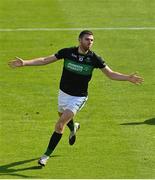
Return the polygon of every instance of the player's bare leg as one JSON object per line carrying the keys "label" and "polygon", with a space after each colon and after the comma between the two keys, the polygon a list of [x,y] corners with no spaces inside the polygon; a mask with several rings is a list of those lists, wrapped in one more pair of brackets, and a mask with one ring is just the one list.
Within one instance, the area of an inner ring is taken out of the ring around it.
{"label": "player's bare leg", "polygon": [[72,119],[74,115],[73,112],[67,109],[67,110],[64,111],[57,122],[55,126],[55,130],[50,139],[49,144],[46,151],[43,156],[39,159],[38,163],[43,166],[45,166],[47,162],[47,161],[54,150],[58,144],[61,138],[65,128],[65,125]]}
{"label": "player's bare leg", "polygon": [[[80,128],[80,124],[76,122],[74,123],[73,119],[71,119],[67,124],[67,125],[70,130],[69,140],[69,144],[72,145],[75,143],[76,139],[76,133]],[[58,113],[60,117],[61,115],[63,114],[59,112]]]}

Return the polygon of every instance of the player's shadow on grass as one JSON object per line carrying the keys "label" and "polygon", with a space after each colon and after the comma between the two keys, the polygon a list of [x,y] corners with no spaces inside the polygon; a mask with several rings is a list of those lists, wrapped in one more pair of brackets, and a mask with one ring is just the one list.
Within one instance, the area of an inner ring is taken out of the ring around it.
{"label": "player's shadow on grass", "polygon": [[19,172],[29,170],[34,170],[41,169],[41,167],[39,166],[34,166],[25,168],[21,168],[17,169],[16,166],[17,166],[31,162],[36,160],[39,158],[35,158],[33,159],[25,160],[11,163],[1,166],[0,167],[0,176],[5,175],[16,176],[24,178],[28,177],[32,177],[31,176],[23,175],[16,172]]}
{"label": "player's shadow on grass", "polygon": [[146,125],[144,124],[149,125],[155,125],[155,118],[150,118],[152,119],[148,119],[143,122],[135,122],[123,123],[119,125]]}
{"label": "player's shadow on grass", "polygon": [[[20,165],[21,165],[34,161],[38,160],[40,158],[35,158],[27,160],[26,160],[15,162],[0,166],[0,176],[8,175],[11,176],[15,176],[25,178],[40,178],[35,176],[30,176],[17,173],[20,172],[30,170],[38,170],[42,169],[42,167],[38,165],[39,166],[34,166],[23,168],[17,168],[19,169],[15,168]],[[55,156],[51,156],[53,157],[57,157],[59,155],[53,155]]]}

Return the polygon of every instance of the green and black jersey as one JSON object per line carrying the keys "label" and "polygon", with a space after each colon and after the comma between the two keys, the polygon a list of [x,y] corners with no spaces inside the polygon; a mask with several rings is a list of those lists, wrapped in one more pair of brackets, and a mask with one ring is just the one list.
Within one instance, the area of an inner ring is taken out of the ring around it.
{"label": "green and black jersey", "polygon": [[57,59],[64,59],[64,63],[62,75],[60,83],[60,89],[64,92],[70,95],[75,96],[87,96],[88,92],[88,84],[91,79],[93,70],[95,68],[104,68],[106,65],[104,61],[103,61],[101,57],[97,56],[94,52],[90,51],[89,50],[87,54],[79,54],[78,51],[78,47],[74,47],[70,48],[65,48],[58,51],[55,55]]}

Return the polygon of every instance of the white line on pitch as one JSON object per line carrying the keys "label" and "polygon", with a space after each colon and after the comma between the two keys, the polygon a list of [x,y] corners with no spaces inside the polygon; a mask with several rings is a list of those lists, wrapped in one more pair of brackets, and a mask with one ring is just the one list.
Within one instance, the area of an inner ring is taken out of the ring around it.
{"label": "white line on pitch", "polygon": [[87,28],[0,28],[0,32],[7,32],[22,31],[77,31],[84,30],[84,29],[101,31],[108,30],[155,30],[155,27],[102,27],[96,28],[98,27],[94,28],[96,27],[89,27]]}

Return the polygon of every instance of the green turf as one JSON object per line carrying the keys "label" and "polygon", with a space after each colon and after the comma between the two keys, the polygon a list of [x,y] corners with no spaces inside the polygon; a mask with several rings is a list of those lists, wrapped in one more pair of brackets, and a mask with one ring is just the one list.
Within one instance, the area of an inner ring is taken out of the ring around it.
{"label": "green turf", "polygon": [[[76,116],[76,120],[81,123],[81,130],[79,131],[76,144],[71,148],[68,144],[68,130],[67,128],[60,143],[46,167],[40,170],[37,165],[37,160],[45,150],[57,119],[57,96],[62,67],[62,61],[47,66],[33,67],[27,67],[16,69],[10,69],[7,65],[8,61],[16,56],[26,59],[48,55],[54,53],[61,48],[76,45],[76,41],[79,31],[31,32],[0,32],[0,70],[1,74],[0,83],[1,87],[0,104],[0,178],[109,178],[155,178],[155,137],[154,133],[155,123],[154,102],[155,104],[155,85],[154,81],[155,73],[154,69],[155,65],[155,55],[154,51],[155,47],[155,30],[115,30],[105,31],[94,31],[95,37],[95,42],[93,50],[105,58],[108,65],[114,70],[126,73],[131,73],[137,71],[145,78],[144,84],[140,86],[136,86],[126,82],[118,82],[109,80],[98,70],[94,70],[93,77],[89,89],[89,99],[84,109]],[[49,27],[53,28],[57,27],[62,28],[83,27],[144,27],[142,26],[154,27],[155,10],[155,0],[78,0],[0,0],[0,28],[43,28]]]}

